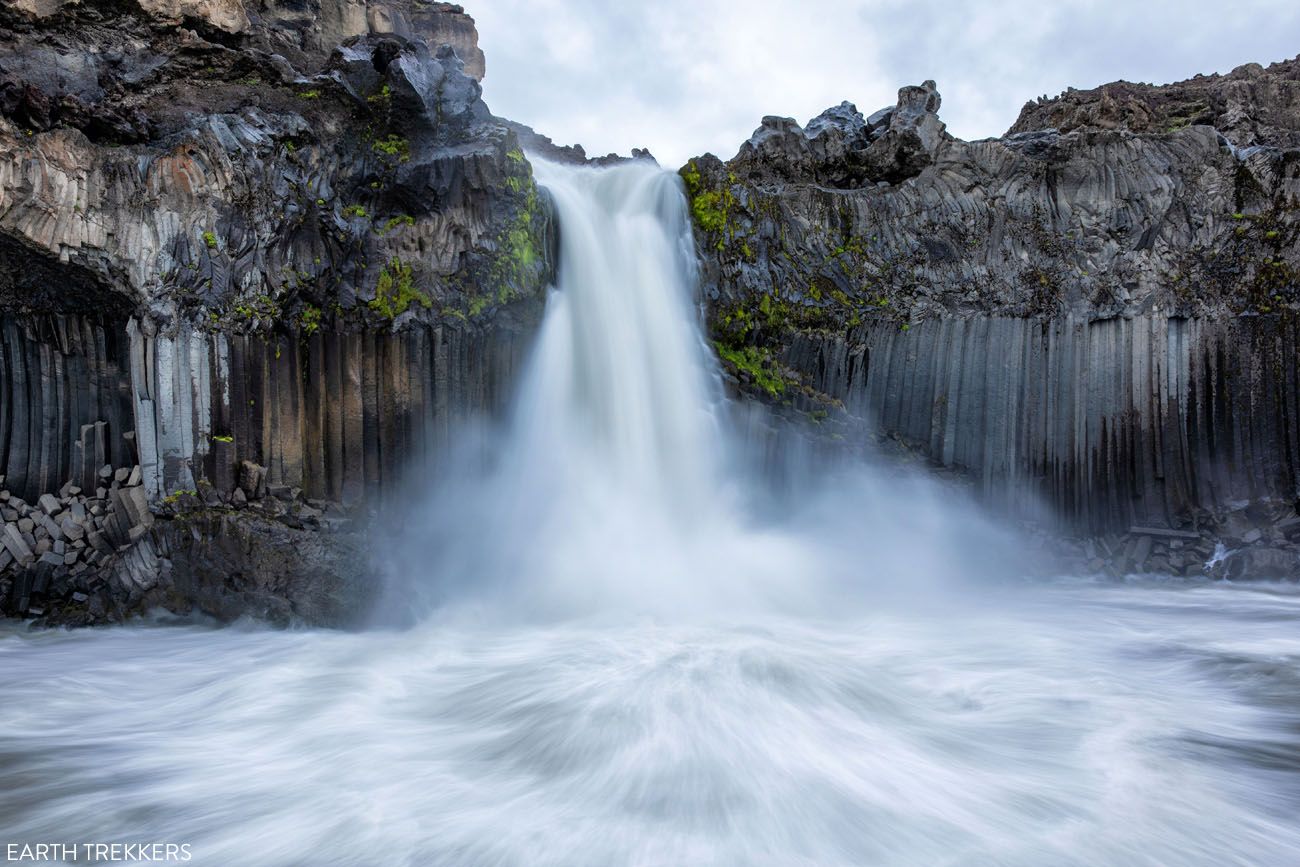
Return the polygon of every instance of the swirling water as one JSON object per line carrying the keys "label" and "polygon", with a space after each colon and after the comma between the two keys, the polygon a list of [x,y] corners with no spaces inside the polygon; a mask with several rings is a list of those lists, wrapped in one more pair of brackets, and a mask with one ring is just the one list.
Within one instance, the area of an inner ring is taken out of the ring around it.
{"label": "swirling water", "polygon": [[0,644],[5,701],[0,732],[0,824],[7,840],[165,840],[190,843],[200,864],[601,865],[631,864],[840,865],[1287,865],[1300,850],[1300,595],[1278,587],[1082,584],[1002,590],[959,610],[897,607],[839,620],[777,617],[681,624],[645,619],[603,619],[508,627],[472,621],[400,632],[288,632],[168,627],[7,636]]}
{"label": "swirling water", "polygon": [[484,466],[469,460],[441,479],[394,556],[392,604],[411,605],[406,625],[354,632],[162,625],[62,633],[7,632],[0,640],[0,842],[125,840],[188,843],[199,865],[1282,865],[1300,862],[1300,593],[1286,585],[1016,580],[1015,540],[925,480],[842,466],[793,498],[764,500],[728,426],[715,370],[693,320],[688,226],[674,178],[642,165],[607,172],[541,168],[562,220],[561,275],[509,428]]}

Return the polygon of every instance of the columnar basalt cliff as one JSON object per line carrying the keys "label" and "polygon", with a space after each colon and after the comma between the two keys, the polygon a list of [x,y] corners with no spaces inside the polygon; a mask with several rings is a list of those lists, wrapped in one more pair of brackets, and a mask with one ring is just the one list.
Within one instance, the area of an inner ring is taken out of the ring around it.
{"label": "columnar basalt cliff", "polygon": [[1029,105],[1009,135],[968,143],[946,135],[933,82],[900,90],[898,104],[865,118],[847,102],[800,126],[793,119],[769,117],[730,162],[704,155],[683,168],[705,270],[710,329],[723,359],[745,389],[822,417],[847,412],[920,449],[934,462],[970,472],[989,496],[1024,512],[1046,509],[1076,531],[1147,533],[1140,569],[1151,550],[1150,540],[1204,532],[1286,545],[1300,498],[1300,80],[1300,59],[1162,87],[1118,84]]}
{"label": "columnar basalt cliff", "polygon": [[[500,407],[534,328],[552,267],[550,215],[513,127],[491,115],[481,98],[482,57],[469,16],[450,4],[324,0],[318,3],[164,2],[89,3],[21,0],[0,8],[0,478],[10,545],[0,544],[0,609],[68,622],[120,616],[155,604],[231,616],[247,611],[336,623],[365,602],[363,580],[293,580],[276,557],[248,555],[255,538],[286,543],[304,527],[351,527],[411,462],[435,453],[459,418]],[[213,566],[209,534],[194,529],[215,522],[249,543],[223,574]],[[161,522],[134,515],[105,537],[116,490],[139,489]],[[362,562],[350,547],[332,562],[327,550],[306,571],[355,579]],[[30,518],[43,494],[58,497],[57,522]],[[101,551],[87,542],[87,531],[109,540]],[[70,532],[60,522],[75,510],[79,521]]]}
{"label": "columnar basalt cliff", "polygon": [[[524,151],[584,163],[587,155],[491,114],[480,95],[485,68],[472,21],[459,6],[410,0],[120,0],[7,0],[0,7],[0,614],[71,624],[121,619],[152,608],[343,625],[375,596],[366,547],[370,518],[387,493],[443,450],[460,420],[501,409],[528,349],[554,269],[555,226]],[[1220,538],[1255,546],[1218,564],[1221,574],[1294,574],[1300,534],[1300,60],[1158,87],[1120,83],[1031,103],[1005,138],[963,143],[946,134],[934,83],[901,89],[897,105],[865,117],[846,102],[807,123],[769,117],[730,162],[702,156],[681,169],[697,231],[712,339],[738,387],[857,445],[865,425],[977,480],[990,500],[1087,534],[1090,569],[1197,571]]]}

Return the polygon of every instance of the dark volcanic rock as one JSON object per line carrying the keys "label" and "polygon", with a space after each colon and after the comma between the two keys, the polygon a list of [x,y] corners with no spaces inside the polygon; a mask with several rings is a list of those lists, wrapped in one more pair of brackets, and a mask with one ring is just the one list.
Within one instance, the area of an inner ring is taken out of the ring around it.
{"label": "dark volcanic rock", "polygon": [[848,101],[831,108],[809,122],[806,131],[792,118],[764,117],[761,124],[728,165],[732,171],[756,181],[797,183],[811,181],[839,188],[855,188],[863,185],[894,184],[914,176],[932,161],[940,146],[948,139],[943,123],[937,117],[941,99],[932,80],[920,86],[900,89],[898,105],[875,113],[868,121]]}
{"label": "dark volcanic rock", "polygon": [[[0,9],[0,490],[33,503],[71,483],[98,495],[106,525],[85,533],[74,557],[68,529],[36,525],[3,554],[4,611],[68,623],[114,619],[158,603],[179,611],[191,603],[223,618],[241,612],[335,623],[343,615],[310,597],[315,582],[334,601],[331,502],[375,502],[443,445],[457,419],[501,405],[539,316],[554,262],[551,214],[512,126],[491,115],[481,97],[482,60],[471,20],[456,6],[397,0],[244,3],[239,0],[152,0],[124,4],[20,0]],[[183,539],[149,526],[150,509],[173,513],[235,509],[240,517],[208,520]],[[274,506],[267,489],[302,491],[321,506]],[[312,557],[298,567],[276,561],[275,546]],[[222,538],[247,542],[244,561]]]}
{"label": "dark volcanic rock", "polygon": [[[1232,125],[1226,133],[1201,123],[1150,132],[1053,122],[1066,132],[1024,119],[1007,138],[965,143],[948,137],[937,115],[940,100],[932,82],[901,90],[897,107],[864,120],[849,103],[832,108],[802,129],[791,119],[770,118],[727,164],[708,154],[681,169],[696,222],[711,333],[736,380],[754,393],[823,417],[850,414],[920,447],[934,462],[974,474],[988,496],[1031,516],[1044,505],[1074,528],[1212,527],[1241,500],[1290,505],[1300,494],[1300,443],[1292,434],[1300,414],[1300,150],[1288,136],[1300,123],[1292,92],[1293,61],[1259,76],[1241,71],[1197,86],[1236,94],[1232,109],[1207,119]],[[1186,84],[1153,91],[1152,105],[1180,99]]]}
{"label": "dark volcanic rock", "polygon": [[[322,73],[285,83],[277,63],[256,51],[241,52],[130,13],[76,6],[36,27],[10,14],[0,16],[11,55],[0,76],[20,98],[0,102],[7,116],[0,129],[6,159],[0,162],[0,249],[33,260],[37,270],[50,258],[87,288],[74,298],[49,299],[26,284],[0,295],[9,310],[103,309],[101,300],[140,308],[163,325],[188,320],[243,329],[302,314],[375,324],[408,311],[426,320],[484,310],[479,295],[500,301],[539,295],[547,280],[547,216],[515,137],[481,102],[481,88],[452,49],[394,36],[356,36],[334,51]],[[154,64],[148,76],[124,58],[124,43]],[[66,97],[78,99],[76,112],[60,113]],[[53,107],[36,118],[36,103]],[[381,282],[392,297],[376,297]]]}
{"label": "dark volcanic rock", "polygon": [[285,523],[244,512],[227,513],[199,511],[161,522],[155,533],[172,564],[170,585],[164,589],[171,601],[168,607],[180,614],[196,610],[225,622],[249,615],[281,626],[296,623],[346,627],[360,623],[377,596],[377,586],[359,533],[330,533],[292,528]]}
{"label": "dark volcanic rock", "polygon": [[1008,135],[1050,129],[1068,132],[1078,129],[1124,129],[1138,133],[1161,134],[1198,125],[1213,126],[1238,148],[1259,145],[1286,149],[1300,147],[1300,57],[1264,67],[1256,63],[1245,64],[1225,75],[1199,75],[1187,81],[1159,86],[1118,81],[1090,90],[1070,90],[1053,99],[1042,98],[1026,105]]}

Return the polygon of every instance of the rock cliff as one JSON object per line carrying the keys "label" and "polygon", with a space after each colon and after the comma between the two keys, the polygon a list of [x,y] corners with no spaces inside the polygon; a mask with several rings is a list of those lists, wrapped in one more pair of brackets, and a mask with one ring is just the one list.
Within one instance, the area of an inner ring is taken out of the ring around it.
{"label": "rock cliff", "polygon": [[827,420],[853,415],[920,450],[930,461],[970,473],[990,497],[1020,513],[1052,514],[1074,531],[1106,534],[1142,530],[1210,531],[1237,539],[1252,524],[1275,536],[1274,522],[1295,519],[1300,483],[1300,59],[1162,87],[1117,84],[1028,105],[1013,130],[1002,138],[967,143],[950,137],[939,118],[940,98],[933,81],[900,90],[898,103],[866,117],[847,102],[800,126],[794,119],[769,117],[728,162],[706,154],[681,169],[698,231],[712,336],[724,361],[745,390]]}
{"label": "rock cliff", "polygon": [[[53,622],[125,613],[159,603],[182,609],[216,599],[221,581],[197,534],[174,529],[237,522],[246,538],[287,541],[308,519],[344,508],[347,525],[395,483],[400,467],[436,451],[456,419],[500,405],[537,319],[552,266],[551,220],[514,127],[492,115],[480,97],[483,63],[472,21],[458,6],[409,2],[244,3],[237,0],[155,0],[115,3],[19,0],[0,7],[0,483],[17,529],[43,494],[62,494],[60,510],[89,510],[114,489],[102,482],[125,470],[162,522],[129,521],[93,558],[84,539],[59,536],[39,521],[20,530],[0,569],[0,608],[11,614],[35,608]],[[303,589],[313,582],[279,581],[274,557],[231,568],[269,593],[269,610],[334,621],[341,615]],[[118,565],[144,545],[152,552],[132,580]],[[211,613],[235,616],[240,606],[211,604]]]}
{"label": "rock cliff", "polygon": [[[366,547],[376,509],[411,469],[439,454],[460,419],[502,408],[528,347],[554,267],[555,227],[524,150],[571,162],[604,162],[491,114],[480,96],[484,65],[472,21],[459,6],[413,0],[8,0],[0,6],[0,613],[74,625],[118,619],[155,609],[345,625],[375,596]],[[729,162],[702,156],[681,169],[697,230],[711,337],[738,387],[856,446],[868,429],[976,480],[988,498],[1017,513],[1053,517],[1088,540],[1078,549],[1089,569],[1199,571],[1220,539],[1248,548],[1215,561],[1219,575],[1291,574],[1300,547],[1300,60],[1158,87],[1120,83],[1031,103],[1004,138],[964,143],[946,133],[935,83],[902,88],[897,103],[866,116],[846,101],[807,123],[769,116]]]}

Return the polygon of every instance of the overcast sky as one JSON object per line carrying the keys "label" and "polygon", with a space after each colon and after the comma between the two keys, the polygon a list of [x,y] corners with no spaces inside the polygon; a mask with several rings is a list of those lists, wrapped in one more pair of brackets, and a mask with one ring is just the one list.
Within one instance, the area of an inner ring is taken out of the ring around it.
{"label": "overcast sky", "polygon": [[1042,94],[1055,95],[1069,86],[1084,88],[1119,79],[1160,84],[1256,61],[1263,64],[1300,55],[1300,2],[1286,0],[996,0],[968,3],[934,0],[460,0],[476,21],[487,60],[485,99],[496,114],[526,123],[562,144],[581,143],[590,155],[647,146],[666,167],[708,150],[728,159],[766,114],[792,116],[802,122],[847,98],[866,114],[895,101],[899,86],[934,78],[944,99],[940,114],[952,133],[967,140],[1002,134],[1026,101]]}

